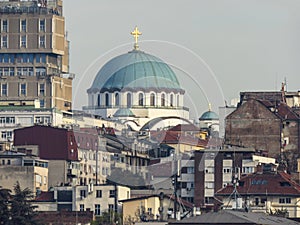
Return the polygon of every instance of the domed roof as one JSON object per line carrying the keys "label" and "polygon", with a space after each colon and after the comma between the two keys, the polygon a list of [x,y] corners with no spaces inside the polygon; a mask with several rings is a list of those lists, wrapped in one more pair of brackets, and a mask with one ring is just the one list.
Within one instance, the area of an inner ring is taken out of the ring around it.
{"label": "domed roof", "polygon": [[200,120],[219,120],[219,119],[218,115],[214,112],[209,110],[209,111],[204,112],[199,119]]}
{"label": "domed roof", "polygon": [[147,91],[154,90],[152,91],[163,90],[167,92],[173,91],[176,92],[183,92],[180,86],[176,76],[172,69],[164,62],[160,59],[154,56],[139,50],[134,50],[116,57],[107,62],[99,71],[91,87],[87,92],[103,92],[107,91],[109,92],[130,90],[139,91],[137,90]]}
{"label": "domed roof", "polygon": [[121,108],[117,110],[113,116],[116,117],[133,117],[135,116],[131,110],[127,108]]}

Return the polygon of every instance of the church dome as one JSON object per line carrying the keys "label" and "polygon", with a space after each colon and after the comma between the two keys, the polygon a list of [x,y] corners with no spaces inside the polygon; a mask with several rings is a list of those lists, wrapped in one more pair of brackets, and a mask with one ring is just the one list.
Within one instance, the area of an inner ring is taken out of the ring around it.
{"label": "church dome", "polygon": [[93,82],[92,86],[87,92],[98,92],[105,93],[103,92],[128,91],[151,91],[180,92],[184,92],[180,86],[177,78],[170,66],[157,57],[136,49],[135,49],[127,53],[117,56],[109,61],[101,68]]}
{"label": "church dome", "polygon": [[219,119],[218,115],[214,112],[209,110],[209,111],[204,112],[199,119],[200,120],[219,120]]}

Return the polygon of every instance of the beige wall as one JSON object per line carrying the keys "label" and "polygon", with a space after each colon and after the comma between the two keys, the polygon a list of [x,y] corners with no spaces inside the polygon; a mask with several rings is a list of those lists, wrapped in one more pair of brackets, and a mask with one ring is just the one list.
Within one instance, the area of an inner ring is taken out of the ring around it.
{"label": "beige wall", "polygon": [[[20,182],[21,189],[29,188],[35,194],[37,189],[44,191],[48,190],[48,185],[47,180],[44,183],[44,177],[46,177],[47,178],[48,170],[47,168],[40,168],[29,166],[26,167],[22,166],[2,166],[1,164],[0,169],[0,183],[3,188],[7,188],[13,190],[14,186],[18,180],[19,184]],[[40,175],[42,178],[42,182],[40,183],[36,181],[36,175]]]}
{"label": "beige wall", "polygon": [[49,187],[58,185],[61,183],[67,183],[67,162],[63,160],[49,160],[48,166],[49,170],[49,176],[48,180],[49,184]]}

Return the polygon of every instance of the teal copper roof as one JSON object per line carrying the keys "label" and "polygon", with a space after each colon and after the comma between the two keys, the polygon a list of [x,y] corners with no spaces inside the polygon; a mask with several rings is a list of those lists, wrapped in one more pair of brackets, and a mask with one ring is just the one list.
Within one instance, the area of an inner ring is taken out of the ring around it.
{"label": "teal copper roof", "polygon": [[113,116],[116,117],[133,117],[135,116],[131,110],[127,108],[121,108],[117,110]]}
{"label": "teal copper roof", "polygon": [[167,91],[172,90],[176,92],[183,91],[180,86],[176,76],[172,69],[164,62],[160,59],[154,56],[138,50],[134,50],[116,57],[107,62],[99,71],[91,87],[88,92],[98,91],[102,92],[109,91],[107,92],[131,90],[152,90],[156,91],[161,89]]}
{"label": "teal copper roof", "polygon": [[204,112],[199,119],[200,120],[218,120],[219,118],[217,114],[215,112],[211,111],[206,111],[208,112]]}

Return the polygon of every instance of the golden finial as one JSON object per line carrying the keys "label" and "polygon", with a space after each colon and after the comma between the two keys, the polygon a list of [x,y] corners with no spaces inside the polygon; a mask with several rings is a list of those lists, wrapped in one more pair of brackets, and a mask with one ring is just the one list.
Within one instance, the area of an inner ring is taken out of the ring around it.
{"label": "golden finial", "polygon": [[143,34],[138,30],[137,25],[132,33],[131,31],[131,36],[132,34],[135,40],[134,49],[137,50],[139,49],[138,42],[138,37]]}
{"label": "golden finial", "polygon": [[211,111],[212,110],[211,103],[209,103],[208,106],[208,110]]}

